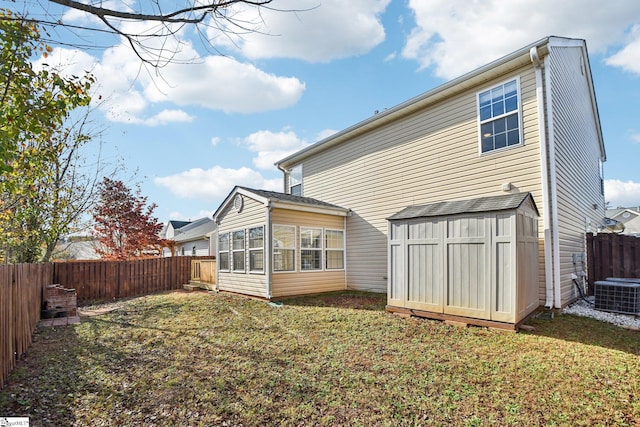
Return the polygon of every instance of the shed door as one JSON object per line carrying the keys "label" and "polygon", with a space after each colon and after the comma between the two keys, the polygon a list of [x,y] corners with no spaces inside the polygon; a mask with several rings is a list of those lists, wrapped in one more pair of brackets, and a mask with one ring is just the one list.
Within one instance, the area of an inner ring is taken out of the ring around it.
{"label": "shed door", "polygon": [[407,294],[406,307],[416,309],[439,312],[443,310],[442,286],[443,280],[442,267],[442,243],[441,239],[442,231],[438,220],[422,220],[408,223],[408,238],[406,247],[407,269]]}
{"label": "shed door", "polygon": [[441,219],[446,223],[445,238],[445,258],[446,277],[445,290],[444,313],[463,316],[489,319],[491,294],[490,275],[491,250],[490,245],[490,223],[488,217],[483,216],[464,216]]}

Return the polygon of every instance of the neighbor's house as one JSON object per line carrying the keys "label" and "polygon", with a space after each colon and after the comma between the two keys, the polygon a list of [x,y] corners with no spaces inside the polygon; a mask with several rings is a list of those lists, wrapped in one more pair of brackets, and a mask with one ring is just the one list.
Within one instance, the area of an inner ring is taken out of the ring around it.
{"label": "neighbor's house", "polygon": [[188,255],[191,256],[204,256],[215,255],[216,251],[217,235],[217,230],[215,222],[210,217],[203,217],[192,222],[184,226],[177,230],[173,238],[175,242],[175,255],[182,256]]}
{"label": "neighbor's house", "polygon": [[[284,194],[236,187],[213,215],[219,229],[218,288],[268,298],[343,288],[387,292],[390,306],[412,307],[411,298],[426,299],[424,290],[411,289],[410,276],[428,275],[430,279],[415,282],[437,287],[436,298],[454,298],[446,287],[457,280],[466,281],[466,293],[482,293],[471,304],[498,304],[492,281],[511,281],[511,294],[520,294],[520,277],[534,261],[534,306],[561,307],[575,299],[573,255],[585,252],[585,231],[598,231],[605,218],[602,165],[606,157],[585,41],[550,36],[337,133],[276,163],[284,173]],[[416,243],[441,242],[433,256],[437,271],[428,270],[406,258],[401,261],[402,277],[396,277],[396,261],[390,255],[395,240],[388,233],[397,221],[403,222],[403,248],[410,249],[412,224],[419,224]],[[457,274],[450,264],[456,232],[469,245],[480,244]],[[527,226],[539,242],[538,256],[518,257],[520,241],[527,241]],[[398,301],[390,293],[398,286],[404,286]],[[440,203],[447,207],[438,218],[432,216]],[[508,242],[509,251],[500,253],[502,241]],[[487,207],[483,213],[468,207],[473,205]],[[528,296],[526,311],[533,310]],[[523,195],[512,200],[500,197]],[[481,274],[468,273],[480,267]]]}
{"label": "neighbor's house", "polygon": [[214,221],[208,217],[204,217],[193,221],[180,221],[172,220],[167,223],[160,234],[164,239],[173,241],[173,255],[168,247],[163,248],[163,256],[202,256],[215,255],[216,251],[217,238],[216,225]]}
{"label": "neighbor's house", "polygon": [[640,208],[636,207],[632,207],[630,208],[623,208],[607,209],[606,213],[607,217],[620,223],[625,227],[621,230],[622,234],[640,236]]}

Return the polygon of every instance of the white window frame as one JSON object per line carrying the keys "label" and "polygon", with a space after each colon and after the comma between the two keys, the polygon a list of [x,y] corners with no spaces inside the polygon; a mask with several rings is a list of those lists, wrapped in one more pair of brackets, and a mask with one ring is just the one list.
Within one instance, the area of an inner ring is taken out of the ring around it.
{"label": "white window frame", "polygon": [[[345,248],[346,244],[345,237],[345,229],[324,229],[325,233],[323,241],[324,249],[324,269],[328,271],[344,271],[346,262],[345,256],[346,252]],[[336,248],[329,248],[327,244],[327,232],[338,232],[342,234],[342,246],[340,249]],[[342,252],[342,267],[338,268],[330,268],[327,264],[329,259],[328,252]]]}
{"label": "white window frame", "polygon": [[[265,225],[261,225],[248,228],[248,233],[249,267],[249,272],[256,274],[264,274],[264,267],[265,259],[264,255],[265,239]],[[253,247],[252,246],[253,241],[251,235],[251,231],[257,229],[262,229],[262,245]],[[253,258],[252,255],[258,252],[262,252],[262,269],[257,269],[253,268],[252,262]]]}
{"label": "white window frame", "polygon": [[[246,232],[243,228],[239,230],[235,230],[231,232],[231,239],[230,243],[231,247],[230,249],[232,254],[231,259],[231,267],[232,271],[238,273],[242,273],[246,272]],[[235,245],[236,240],[234,235],[237,233],[242,233],[243,237],[242,242],[242,248],[236,248]],[[237,267],[235,262],[236,254],[242,252],[242,258],[243,260],[241,269]]]}
{"label": "white window frame", "polygon": [[[293,225],[277,224],[273,224],[272,227],[271,240],[272,238],[272,251],[271,255],[272,259],[273,272],[278,274],[285,273],[296,273],[296,237],[297,227]],[[277,270],[277,264],[275,259],[277,250],[290,251],[294,252],[293,253],[292,269],[288,270]],[[293,247],[282,246],[278,246],[278,243],[276,241],[276,233],[275,229],[278,227],[293,229]]]}
{"label": "white window frame", "polygon": [[[324,232],[323,228],[316,227],[300,226],[300,271],[304,272],[323,271],[323,262],[324,240]],[[319,261],[318,268],[304,268],[303,264],[304,260],[303,253],[305,251],[311,251],[319,253]],[[305,232],[309,232],[310,231],[319,232],[319,247],[305,247],[303,241]]]}
{"label": "white window frame", "polygon": [[288,194],[294,195],[292,189],[299,186],[300,188],[299,196],[303,196],[303,165],[301,164],[296,166],[295,166],[289,170],[288,175],[287,190]]}
{"label": "white window frame", "polygon": [[[218,237],[218,260],[221,260],[223,254],[227,254],[227,268],[221,268],[219,261],[218,266],[219,271],[229,272],[231,268],[230,251],[230,235],[229,231],[224,233],[220,233]],[[223,236],[226,236],[226,250],[220,250],[223,246],[221,243]]]}
{"label": "white window frame", "polygon": [[[478,137],[479,143],[478,148],[480,156],[488,155],[524,145],[522,119],[522,101],[520,76],[506,80],[476,93],[476,104],[478,128]],[[518,122],[518,143],[488,150],[483,152],[483,139],[484,137],[482,129],[483,125],[507,118],[516,114]],[[481,95],[511,83],[515,81],[516,87],[517,105],[515,110],[496,115],[491,114],[490,118],[481,120],[481,106],[480,97]]]}

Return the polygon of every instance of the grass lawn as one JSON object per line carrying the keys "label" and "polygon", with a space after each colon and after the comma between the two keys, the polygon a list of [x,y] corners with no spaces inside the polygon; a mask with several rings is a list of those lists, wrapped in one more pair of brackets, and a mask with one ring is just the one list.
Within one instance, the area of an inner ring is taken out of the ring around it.
{"label": "grass lawn", "polygon": [[443,425],[640,425],[640,334],[591,319],[567,316],[529,321],[536,332],[504,333],[477,327],[461,328],[430,320],[400,317],[384,312],[385,295],[352,292],[286,300],[281,308],[264,302],[220,294],[174,292],[122,301],[112,313],[83,318],[81,324],[56,328],[38,328],[26,359],[20,362],[0,396],[0,416],[30,416],[31,426],[88,425],[246,426],[265,425]]}

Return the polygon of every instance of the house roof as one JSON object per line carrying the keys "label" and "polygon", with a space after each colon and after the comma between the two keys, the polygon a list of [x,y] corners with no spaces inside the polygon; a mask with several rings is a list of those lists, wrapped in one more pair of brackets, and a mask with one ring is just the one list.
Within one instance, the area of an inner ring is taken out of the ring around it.
{"label": "house roof", "polygon": [[524,193],[519,193],[496,196],[492,196],[466,200],[447,201],[423,205],[416,205],[407,207],[388,218],[389,221],[415,218],[432,217],[460,214],[500,211],[518,209],[528,198],[537,213],[537,208],[530,192]]}
{"label": "house roof", "polygon": [[203,239],[207,238],[207,235],[217,228],[215,223],[210,217],[203,217],[192,222],[180,228],[180,233],[175,235],[173,240],[176,242],[184,242]]}
{"label": "house roof", "polygon": [[616,217],[622,217],[618,220],[623,222],[640,216],[640,209],[634,208],[627,208],[622,207],[622,208],[606,209],[606,215],[608,218],[617,219]]}
{"label": "house roof", "polygon": [[[584,57],[588,58],[585,40],[550,36],[535,42],[494,61],[402,103],[378,113],[325,139],[319,141],[275,163],[278,168],[284,171],[312,155],[348,141],[359,135],[399,119],[464,91],[485,83],[489,80],[528,64],[532,64],[532,55],[534,50],[538,57],[542,58],[548,54],[550,47],[558,46],[565,47],[580,47],[584,52]],[[584,62],[588,71],[586,75],[588,79],[592,107],[594,111],[602,161],[606,161],[606,155],[589,61]]]}
{"label": "house roof", "polygon": [[190,221],[186,221],[170,220],[169,223],[173,228],[175,230],[177,230],[191,223]]}
{"label": "house roof", "polygon": [[264,190],[260,190],[243,187],[237,187],[239,188],[251,192],[264,198],[273,201],[282,201],[294,203],[305,204],[317,206],[334,208],[348,210],[339,206],[318,200],[313,198],[293,195],[285,193]]}
{"label": "house roof", "polygon": [[311,211],[322,213],[337,213],[341,215],[345,215],[350,211],[348,209],[312,198],[299,196],[278,192],[248,188],[249,187],[236,186],[225,199],[213,215],[214,222],[221,212],[232,202],[236,194],[241,194],[256,199],[266,206],[270,205],[274,207],[278,207],[296,210]]}

